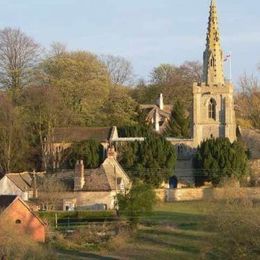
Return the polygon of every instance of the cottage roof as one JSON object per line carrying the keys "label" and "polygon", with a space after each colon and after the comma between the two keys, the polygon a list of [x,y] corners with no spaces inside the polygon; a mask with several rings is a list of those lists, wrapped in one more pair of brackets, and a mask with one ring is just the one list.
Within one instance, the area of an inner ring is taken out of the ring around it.
{"label": "cottage roof", "polygon": [[15,195],[0,195],[0,209],[6,209],[9,205],[13,203],[13,201],[18,197]]}
{"label": "cottage roof", "polygon": [[171,115],[171,113],[173,106],[169,105],[164,105],[163,109],[160,109],[158,105],[154,104],[142,104],[144,105],[140,105],[140,109],[146,114],[146,120],[150,121],[153,117],[154,118],[155,113],[158,113],[161,117],[169,119]]}
{"label": "cottage roof", "polygon": [[[149,110],[147,111],[151,110],[155,108],[159,108],[159,106],[155,104],[141,104],[140,107],[141,110]],[[164,105],[162,110],[160,109],[162,111],[166,113],[169,113],[170,114],[173,108],[173,106],[171,105]]]}
{"label": "cottage roof", "polygon": [[112,188],[109,182],[108,177],[103,167],[101,166],[100,168],[94,169],[90,169],[85,171],[85,182],[84,186],[82,190],[87,191],[111,191],[112,189]]}
{"label": "cottage roof", "polygon": [[99,127],[95,128],[83,127],[72,127],[68,128],[64,127],[62,128],[54,128],[52,138],[52,142],[57,143],[65,142],[69,143],[78,142],[91,139],[102,142],[105,141],[109,141],[111,137],[112,127]]}
{"label": "cottage roof", "polygon": [[9,173],[5,175],[5,176],[13,182],[19,189],[23,191],[27,191],[32,189],[32,178],[29,172],[23,172],[21,173]]}
{"label": "cottage roof", "polygon": [[[117,161],[117,160],[111,157],[106,159],[99,168],[93,169],[86,169],[84,172],[84,177],[85,183],[81,191],[93,191],[97,192],[108,191],[116,190],[123,179],[126,183],[130,183],[130,179],[123,169]],[[65,183],[71,182],[74,178],[74,171],[70,171],[64,172],[65,171],[57,173],[57,178]],[[73,189],[73,186],[70,185],[69,189]]]}

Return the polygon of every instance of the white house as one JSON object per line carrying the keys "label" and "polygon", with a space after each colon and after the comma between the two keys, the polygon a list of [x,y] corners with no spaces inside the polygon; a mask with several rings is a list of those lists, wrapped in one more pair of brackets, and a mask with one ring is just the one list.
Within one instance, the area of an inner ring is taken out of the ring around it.
{"label": "white house", "polygon": [[[35,189],[33,188],[34,184],[33,178],[33,174],[32,174],[28,172],[23,172],[21,173],[9,173],[4,176],[0,181],[0,195],[16,195],[20,196],[23,200],[28,201],[30,197],[31,199],[36,193],[36,187]],[[35,190],[35,194],[34,193]]]}

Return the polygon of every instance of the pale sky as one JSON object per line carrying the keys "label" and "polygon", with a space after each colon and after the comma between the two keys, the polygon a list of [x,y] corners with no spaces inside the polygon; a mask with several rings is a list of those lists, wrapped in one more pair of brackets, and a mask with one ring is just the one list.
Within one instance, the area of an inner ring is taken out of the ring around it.
{"label": "pale sky", "polygon": [[[205,42],[209,8],[209,0],[0,0],[0,28],[8,26],[18,27],[32,37],[46,48],[54,41],[65,43],[70,50],[82,49],[99,54],[108,54],[124,56],[132,62],[136,75],[143,78],[148,79],[152,68],[162,63],[180,64],[187,60],[202,60],[202,56],[205,46]],[[220,28],[222,39],[222,47],[226,53],[232,52],[233,78],[235,83],[243,72],[256,73],[256,67],[260,60],[260,0],[217,0]],[[226,74],[228,75],[228,68]]]}

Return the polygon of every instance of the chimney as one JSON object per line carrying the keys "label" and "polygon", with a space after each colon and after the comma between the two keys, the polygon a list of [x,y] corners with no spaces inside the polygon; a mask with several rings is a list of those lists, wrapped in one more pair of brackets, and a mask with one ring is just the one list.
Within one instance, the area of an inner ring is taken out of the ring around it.
{"label": "chimney", "polygon": [[157,104],[162,111],[164,108],[163,94],[161,93],[158,99]]}
{"label": "chimney", "polygon": [[109,147],[107,151],[107,158],[112,158],[117,159],[117,151],[116,153],[115,148],[113,145]]}
{"label": "chimney", "polygon": [[158,110],[156,110],[155,113],[155,121],[154,119],[155,123],[155,131],[158,132],[160,131],[160,118]]}
{"label": "chimney", "polygon": [[74,191],[81,191],[84,186],[85,182],[84,173],[84,164],[83,160],[77,161],[75,166],[74,181]]}

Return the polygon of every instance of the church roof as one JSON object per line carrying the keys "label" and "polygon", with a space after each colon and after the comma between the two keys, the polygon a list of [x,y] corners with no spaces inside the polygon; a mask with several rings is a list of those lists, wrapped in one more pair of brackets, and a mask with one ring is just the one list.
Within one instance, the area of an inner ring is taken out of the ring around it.
{"label": "church roof", "polygon": [[62,128],[54,128],[52,138],[52,142],[55,143],[60,143],[65,142],[70,143],[83,141],[88,140],[95,140],[100,142],[109,141],[111,137],[112,129],[112,127],[97,127],[93,128],[85,127],[64,127]]}

